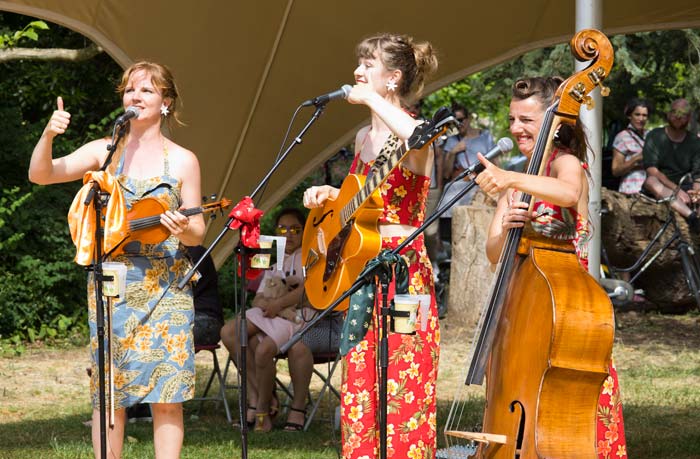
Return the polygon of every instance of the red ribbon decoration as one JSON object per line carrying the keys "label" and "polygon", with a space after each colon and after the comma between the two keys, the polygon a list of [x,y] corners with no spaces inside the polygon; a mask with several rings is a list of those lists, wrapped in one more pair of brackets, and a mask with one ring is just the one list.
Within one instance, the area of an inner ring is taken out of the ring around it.
{"label": "red ribbon decoration", "polygon": [[[256,208],[251,198],[246,196],[233,208],[228,217],[233,219],[229,225],[230,229],[240,229],[240,241],[246,248],[259,248],[260,224],[260,219],[263,215],[263,211]],[[247,255],[247,262],[246,279],[254,279],[259,275],[262,270],[258,269],[250,268],[252,255]],[[239,253],[238,260],[238,274],[241,275],[241,259]]]}

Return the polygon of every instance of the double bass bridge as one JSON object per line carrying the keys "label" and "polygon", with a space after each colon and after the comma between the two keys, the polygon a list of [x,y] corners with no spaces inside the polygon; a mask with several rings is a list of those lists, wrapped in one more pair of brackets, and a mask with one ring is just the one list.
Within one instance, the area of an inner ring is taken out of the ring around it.
{"label": "double bass bridge", "polygon": [[[444,432],[448,440],[448,447],[439,449],[436,453],[436,459],[468,459],[477,457],[480,447],[484,449],[492,444],[497,446],[502,445],[507,443],[507,437],[504,435],[492,434],[480,432],[470,432],[449,430]],[[466,440],[465,444],[452,444],[448,437],[453,437],[462,440]]]}

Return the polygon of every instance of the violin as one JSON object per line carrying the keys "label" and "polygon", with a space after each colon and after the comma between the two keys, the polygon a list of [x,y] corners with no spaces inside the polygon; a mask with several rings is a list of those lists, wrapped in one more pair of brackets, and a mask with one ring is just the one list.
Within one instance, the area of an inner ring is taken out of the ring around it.
{"label": "violin", "polygon": [[[166,240],[170,235],[170,231],[160,224],[160,215],[167,210],[178,210],[176,209],[170,209],[166,202],[156,197],[148,197],[137,201],[127,213],[128,229],[128,234],[125,240],[108,254],[113,257],[118,255],[124,252],[124,246],[132,241],[138,241],[144,244],[157,244]],[[187,217],[199,214],[212,212],[218,210],[223,210],[231,205],[233,201],[223,198],[221,200],[200,206],[186,209],[180,209],[177,211]]]}
{"label": "violin", "polygon": [[[453,406],[445,432],[448,445],[463,438],[470,442],[464,447],[477,457],[503,459],[522,458],[596,458],[596,409],[601,386],[607,376],[614,334],[613,308],[605,292],[580,264],[570,242],[545,238],[521,227],[509,230],[496,271],[489,298],[478,325],[465,384],[481,384],[486,379],[486,399],[481,432],[467,432],[455,425],[453,414],[460,412]],[[613,59],[612,45],[605,35],[595,29],[579,31],[571,40],[572,53],[580,61],[592,61],[587,68],[564,81],[557,90],[555,102],[547,109],[527,173],[542,175],[553,149],[554,135],[562,125],[576,123],[581,104],[592,105],[589,93],[603,82],[612,67]],[[521,201],[531,205],[532,196],[522,193]]]}

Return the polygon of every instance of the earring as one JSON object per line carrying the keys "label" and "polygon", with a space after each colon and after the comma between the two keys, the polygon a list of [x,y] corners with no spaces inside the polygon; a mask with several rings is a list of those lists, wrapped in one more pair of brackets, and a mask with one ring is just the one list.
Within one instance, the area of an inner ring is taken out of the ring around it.
{"label": "earring", "polygon": [[397,84],[393,81],[389,80],[391,81],[387,81],[386,86],[387,90],[391,92],[394,92],[397,88]]}
{"label": "earring", "polygon": [[169,109],[167,105],[163,103],[161,106],[160,111],[162,116],[168,116],[169,112],[170,113]]}

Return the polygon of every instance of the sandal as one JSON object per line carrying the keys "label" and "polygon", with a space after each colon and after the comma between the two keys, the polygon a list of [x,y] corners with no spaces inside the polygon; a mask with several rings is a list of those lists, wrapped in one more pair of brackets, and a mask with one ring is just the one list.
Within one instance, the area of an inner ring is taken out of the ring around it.
{"label": "sandal", "polygon": [[256,420],[255,425],[253,431],[258,432],[266,433],[271,431],[273,426],[272,427],[272,422],[270,419],[270,424],[269,428],[265,428],[265,419],[268,418],[269,420],[269,413],[256,412],[255,417],[256,415]]}
{"label": "sandal", "polygon": [[287,421],[284,426],[282,430],[289,432],[298,432],[303,431],[306,420],[306,409],[300,409],[289,407],[289,410],[301,413],[303,413],[304,419],[304,423],[302,424]]}

